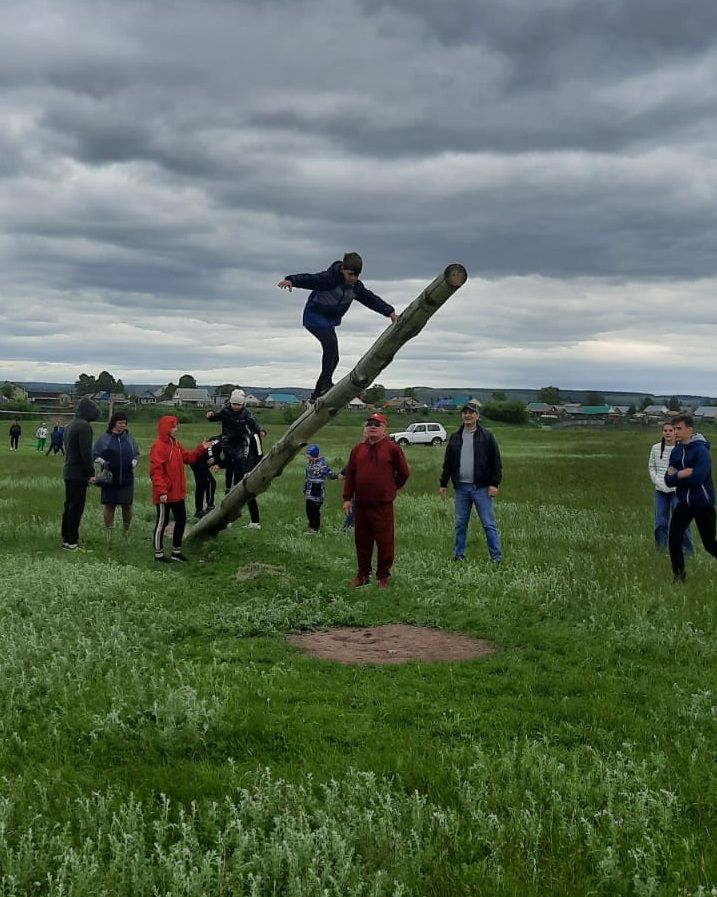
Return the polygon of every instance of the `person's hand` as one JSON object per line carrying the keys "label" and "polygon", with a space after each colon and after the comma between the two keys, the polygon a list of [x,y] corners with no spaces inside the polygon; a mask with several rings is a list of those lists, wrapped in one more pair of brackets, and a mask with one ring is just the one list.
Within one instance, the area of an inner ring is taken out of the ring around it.
{"label": "person's hand", "polygon": [[267,435],[267,431],[263,428],[261,428],[259,432],[262,439],[266,437]]}
{"label": "person's hand", "polygon": [[693,468],[685,468],[679,471],[678,471],[677,475],[678,479],[683,479],[688,477],[693,474]]}
{"label": "person's hand", "polygon": [[447,494],[447,487],[445,487],[441,486],[440,488],[439,486],[439,493],[442,498],[445,498]]}
{"label": "person's hand", "polygon": [[390,318],[391,322],[395,324],[398,320],[398,316],[395,311],[390,314]]}
{"label": "person's hand", "polygon": [[88,482],[90,485],[94,485],[96,481],[96,480],[95,476],[93,476],[89,478]]}
{"label": "person's hand", "polygon": [[489,486],[488,489],[488,496],[491,498],[495,498],[498,494],[498,487],[493,486]]}
{"label": "person's hand", "polygon": [[677,469],[671,466],[667,468],[667,475],[673,476],[676,472],[677,474]]}
{"label": "person's hand", "polygon": [[219,466],[215,464],[216,465],[211,466],[210,469],[210,470],[213,474],[218,472],[220,470]]}
{"label": "person's hand", "polygon": [[205,416],[206,416],[207,419],[211,419],[212,415],[213,417],[213,412],[211,411],[207,411]]}
{"label": "person's hand", "polygon": [[167,494],[163,494],[159,496],[159,501],[162,505],[167,503]]}
{"label": "person's hand", "polygon": [[287,279],[283,279],[276,285],[282,289],[287,289],[291,292],[293,288],[293,283]]}
{"label": "person's hand", "polygon": [[137,466],[138,462],[138,459],[135,458],[134,460],[133,458],[131,464],[133,468]]}
{"label": "person's hand", "polygon": [[342,506],[344,515],[345,514],[349,514],[350,513],[352,504],[350,500],[346,501],[344,501]]}
{"label": "person's hand", "polygon": [[345,475],[343,473],[339,473],[336,477],[340,480],[344,480],[345,479]]}
{"label": "person's hand", "polygon": [[204,440],[202,443],[202,447],[206,450],[208,450],[212,445],[213,444],[211,440]]}

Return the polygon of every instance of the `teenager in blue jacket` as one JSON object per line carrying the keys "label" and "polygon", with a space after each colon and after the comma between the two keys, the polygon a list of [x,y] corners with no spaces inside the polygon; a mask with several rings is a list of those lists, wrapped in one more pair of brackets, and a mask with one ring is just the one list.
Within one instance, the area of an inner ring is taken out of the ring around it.
{"label": "teenager in blue jacket", "polygon": [[362,269],[362,259],[358,253],[350,252],[345,254],[342,261],[336,261],[325,271],[314,274],[300,274],[288,275],[278,283],[278,287],[291,291],[294,287],[311,290],[304,309],[303,325],[322,345],[322,369],[309,401],[316,400],[333,386],[332,376],[339,362],[338,342],[335,328],[339,326],[344,315],[354,299],[369,308],[391,319],[394,324],[397,318],[394,308],[364,286],[358,278]]}
{"label": "teenager in blue jacket", "polygon": [[669,528],[668,543],[673,573],[676,582],[685,581],[685,568],[683,548],[683,534],[694,518],[704,549],[717,558],[715,494],[711,474],[710,443],[700,434],[694,432],[694,418],[690,413],[677,414],[673,419],[676,443],[670,455],[669,466],[664,478],[667,486],[676,487],[677,505],[673,512]]}

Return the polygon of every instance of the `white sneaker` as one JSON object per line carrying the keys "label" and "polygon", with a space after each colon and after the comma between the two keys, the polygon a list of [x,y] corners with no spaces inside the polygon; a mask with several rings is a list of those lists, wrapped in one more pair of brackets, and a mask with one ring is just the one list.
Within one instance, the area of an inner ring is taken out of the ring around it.
{"label": "white sneaker", "polygon": [[246,524],[245,528],[256,529],[261,529],[261,523],[250,522]]}

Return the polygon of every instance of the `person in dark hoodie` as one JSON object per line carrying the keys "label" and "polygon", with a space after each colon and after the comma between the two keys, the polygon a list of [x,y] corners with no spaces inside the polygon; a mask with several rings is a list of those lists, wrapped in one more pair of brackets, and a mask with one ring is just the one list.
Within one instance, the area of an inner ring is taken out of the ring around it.
{"label": "person in dark hoodie", "polygon": [[19,439],[23,430],[16,419],[9,429],[10,443],[10,451],[17,451],[19,447]]}
{"label": "person in dark hoodie", "polygon": [[668,544],[673,574],[676,582],[682,582],[686,580],[683,546],[684,532],[694,519],[705,550],[717,558],[717,518],[715,510],[715,495],[711,472],[710,443],[700,434],[694,432],[694,417],[688,413],[675,415],[673,422],[676,443],[670,454],[669,466],[664,478],[667,486],[676,487],[677,504],[673,512],[669,527]]}
{"label": "person in dark hoodie", "polygon": [[394,308],[364,286],[359,277],[362,270],[362,258],[357,252],[347,252],[341,261],[336,261],[325,271],[314,274],[300,274],[288,275],[278,283],[278,287],[291,291],[294,287],[311,290],[304,309],[303,325],[322,345],[322,365],[321,372],[309,401],[315,401],[333,386],[332,377],[339,361],[338,341],[335,328],[339,326],[344,315],[354,299],[370,309],[390,318],[393,324],[398,319]]}
{"label": "person in dark hoodie", "polygon": [[99,408],[89,398],[83,397],[78,404],[75,416],[64,432],[65,461],[63,467],[63,477],[65,484],[65,498],[61,528],[62,546],[65,550],[74,551],[79,548],[79,527],[84,510],[88,485],[94,482],[94,473],[92,449],[92,431],[91,422],[99,419]]}
{"label": "person in dark hoodie", "polygon": [[[194,463],[210,446],[209,442],[202,442],[191,451],[184,448],[176,438],[178,421],[176,417],[169,415],[160,418],[157,428],[158,435],[150,448],[149,457],[149,470],[152,487],[152,500],[156,508],[156,522],[153,539],[155,561],[163,563],[188,561],[182,552],[183,535],[186,525],[186,481],[184,465]],[[174,528],[172,536],[172,549],[170,557],[165,556],[163,546],[163,535],[169,521],[170,511],[174,518]]]}

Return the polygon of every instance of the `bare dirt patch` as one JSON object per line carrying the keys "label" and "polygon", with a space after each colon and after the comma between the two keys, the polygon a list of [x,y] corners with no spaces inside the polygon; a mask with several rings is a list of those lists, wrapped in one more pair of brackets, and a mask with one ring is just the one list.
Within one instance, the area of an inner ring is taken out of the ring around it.
{"label": "bare dirt patch", "polygon": [[465,634],[403,624],[389,624],[364,628],[338,628],[320,632],[306,633],[289,637],[289,641],[307,655],[322,659],[328,659],[347,664],[398,664],[413,661],[433,662],[446,661],[464,661],[495,653],[496,647],[493,643],[471,637]]}

